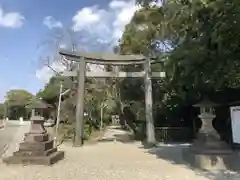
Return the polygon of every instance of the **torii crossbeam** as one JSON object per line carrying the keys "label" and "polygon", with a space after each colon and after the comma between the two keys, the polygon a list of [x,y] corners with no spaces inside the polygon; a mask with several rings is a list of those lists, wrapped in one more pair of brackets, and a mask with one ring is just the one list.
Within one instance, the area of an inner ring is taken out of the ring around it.
{"label": "torii crossbeam", "polygon": [[[76,124],[76,129],[75,146],[82,146],[83,144],[84,110],[84,101],[85,77],[106,78],[113,78],[111,77],[122,78],[140,77],[144,78],[145,88],[145,100],[146,122],[146,128],[147,142],[151,144],[155,144],[155,131],[153,118],[152,111],[152,85],[151,78],[160,78],[165,77],[165,72],[151,72],[151,60],[154,58],[148,58],[144,56],[140,55],[119,55],[113,54],[95,53],[77,52],[73,52],[62,50],[58,53],[63,56],[67,59],[78,63],[78,69],[74,71],[69,71],[61,72],[62,76],[74,77],[78,76],[78,96],[77,101]],[[121,65],[144,64],[144,71],[140,72],[86,72],[86,63],[105,65],[112,65],[117,66]]]}

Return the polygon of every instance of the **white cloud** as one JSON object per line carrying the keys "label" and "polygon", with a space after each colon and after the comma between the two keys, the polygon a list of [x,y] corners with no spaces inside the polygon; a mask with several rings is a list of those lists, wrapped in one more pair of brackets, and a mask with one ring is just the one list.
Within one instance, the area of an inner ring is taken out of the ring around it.
{"label": "white cloud", "polygon": [[[97,6],[94,6],[90,8],[86,7],[77,12],[77,14],[72,18],[73,24],[74,22],[73,28],[75,31],[79,31],[89,26],[90,25],[94,24],[100,21],[100,15],[98,14],[102,13],[97,9]],[[96,11],[98,11],[98,13],[93,13]]]}
{"label": "white cloud", "polygon": [[[55,75],[56,75],[56,71],[57,72],[59,73],[64,71],[65,70],[66,70],[65,66],[59,62],[53,62],[50,69],[48,66],[44,66],[44,67],[36,71],[36,77],[41,80],[41,81],[46,83],[49,82],[50,78]],[[100,65],[92,64],[87,64],[87,68],[89,71],[96,72],[104,71],[104,66]]]}
{"label": "white cloud", "polygon": [[[53,62],[50,69],[48,66],[44,66],[44,67],[36,71],[36,77],[42,81],[44,82],[48,82],[52,76],[56,74],[56,73],[57,72],[61,72],[65,70],[66,68],[59,62]],[[54,69],[56,71],[55,73],[52,69]]]}
{"label": "white cloud", "polygon": [[155,0],[151,2],[150,5],[151,6],[162,6],[162,4],[167,0]]}
{"label": "white cloud", "polygon": [[59,48],[63,49],[67,48],[67,45],[65,43],[61,43],[63,44],[60,44]]}
{"label": "white cloud", "polygon": [[61,22],[56,20],[55,18],[51,16],[48,16],[44,18],[43,23],[45,25],[50,29],[57,28],[62,28],[63,26]]}
{"label": "white cloud", "polygon": [[72,19],[73,23],[73,30],[82,32],[81,31],[86,33],[90,36],[94,36],[96,41],[101,42],[116,43],[121,37],[125,27],[130,21],[136,10],[140,9],[140,6],[136,6],[135,1],[113,0],[108,5],[105,9],[98,8],[96,5],[80,9]]}
{"label": "white cloud", "polygon": [[2,8],[0,6],[0,26],[10,28],[18,28],[22,27],[23,24],[25,19],[20,13],[16,12],[4,12]]}
{"label": "white cloud", "polygon": [[[73,24],[72,29],[76,32],[80,34],[83,38],[80,39],[80,44],[86,49],[93,51],[95,50],[100,51],[112,50],[112,48],[117,42],[121,37],[126,26],[131,20],[136,10],[140,9],[141,7],[136,5],[135,1],[131,0],[112,0],[105,9],[100,8],[96,5],[82,8],[77,12],[72,19]],[[53,74],[52,70],[46,67],[43,68],[36,73],[38,78],[44,80],[48,80]],[[102,67],[95,65],[87,65],[91,71],[102,71]],[[53,64],[52,67],[60,68],[62,70],[59,66],[62,66],[59,64]],[[63,43],[63,47],[67,47],[65,43]]]}

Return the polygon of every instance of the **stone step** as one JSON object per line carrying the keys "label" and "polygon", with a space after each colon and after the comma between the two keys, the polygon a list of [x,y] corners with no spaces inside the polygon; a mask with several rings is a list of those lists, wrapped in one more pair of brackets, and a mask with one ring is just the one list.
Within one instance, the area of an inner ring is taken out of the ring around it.
{"label": "stone step", "polygon": [[49,135],[47,134],[39,135],[27,133],[25,135],[24,141],[29,142],[34,142],[32,141],[41,142],[48,141],[49,139]]}
{"label": "stone step", "polygon": [[53,148],[45,151],[36,151],[20,150],[13,153],[14,156],[48,156],[53,153],[56,152],[57,152],[57,148]]}
{"label": "stone step", "polygon": [[24,142],[20,143],[19,150],[32,151],[45,151],[53,148],[54,142],[53,140],[49,140],[51,141],[39,142]]}
{"label": "stone step", "polygon": [[7,164],[15,164],[32,165],[30,164],[39,165],[51,165],[64,158],[64,152],[62,151],[58,151],[53,153],[48,156],[11,156],[3,159],[3,162]]}

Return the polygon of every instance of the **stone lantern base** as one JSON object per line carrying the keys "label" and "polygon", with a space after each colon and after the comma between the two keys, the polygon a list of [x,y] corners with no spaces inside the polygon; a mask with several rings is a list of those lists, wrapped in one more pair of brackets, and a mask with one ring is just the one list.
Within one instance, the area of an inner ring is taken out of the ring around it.
{"label": "stone lantern base", "polygon": [[184,152],[184,157],[187,158],[188,162],[197,168],[207,170],[224,170],[228,169],[236,164],[236,158],[238,158],[238,154],[237,153],[232,151],[227,145],[227,144],[221,141],[212,142],[212,144],[208,142],[209,143],[200,142],[196,140],[189,149]]}
{"label": "stone lantern base", "polygon": [[8,157],[2,160],[7,164],[29,164],[46,165],[50,165],[64,158],[64,152],[60,151],[57,151],[57,148],[54,148],[54,141],[49,139],[49,135],[46,131],[43,125],[44,121],[45,120],[41,117],[36,116],[31,118],[31,127],[30,132],[25,134],[24,142],[20,143],[19,149],[18,151],[13,153],[13,156]]}
{"label": "stone lantern base", "polygon": [[210,114],[203,114],[199,116],[201,118],[202,122],[203,123],[196,140],[195,140],[190,148],[184,154],[187,159],[189,163],[191,163],[194,167],[206,170],[223,170],[231,168],[235,166],[238,160],[238,154],[231,149],[230,148],[228,144],[223,141],[220,140],[219,136],[215,130],[212,125],[212,121],[214,117]]}

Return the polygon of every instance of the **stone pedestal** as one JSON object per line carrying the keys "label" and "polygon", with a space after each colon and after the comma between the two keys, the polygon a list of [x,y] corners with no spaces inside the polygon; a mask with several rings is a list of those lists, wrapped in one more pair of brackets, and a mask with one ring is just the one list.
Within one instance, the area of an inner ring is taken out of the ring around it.
{"label": "stone pedestal", "polygon": [[212,121],[215,117],[216,116],[210,113],[203,113],[199,115],[199,117],[202,121],[202,126],[200,130],[196,140],[195,140],[190,148],[190,150],[187,155],[189,159],[194,166],[201,169],[210,170],[218,170],[227,169],[225,161],[228,161],[228,159],[233,159],[234,154],[233,152],[228,146],[225,142],[221,141],[219,136],[215,129],[214,129],[212,125]]}
{"label": "stone pedestal", "polygon": [[199,117],[202,121],[202,125],[196,140],[194,141],[193,145],[193,149],[197,152],[204,152],[208,153],[220,151],[229,149],[227,144],[225,142],[221,141],[219,136],[215,129],[213,127],[212,122],[215,117],[215,115],[206,113],[202,113]]}
{"label": "stone pedestal", "polygon": [[46,165],[50,165],[64,158],[64,152],[60,151],[57,151],[57,148],[54,148],[54,141],[49,139],[49,135],[46,131],[44,127],[44,121],[43,117],[35,116],[31,118],[31,127],[30,132],[25,134],[24,142],[20,143],[19,149],[18,151],[13,153],[13,156],[3,159],[4,162],[8,164],[31,164]]}

